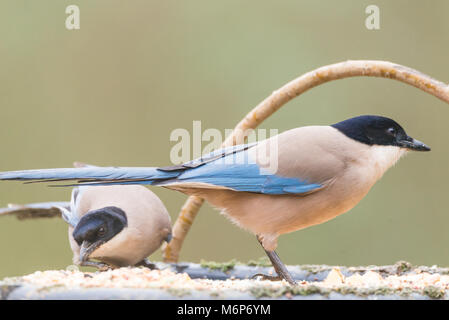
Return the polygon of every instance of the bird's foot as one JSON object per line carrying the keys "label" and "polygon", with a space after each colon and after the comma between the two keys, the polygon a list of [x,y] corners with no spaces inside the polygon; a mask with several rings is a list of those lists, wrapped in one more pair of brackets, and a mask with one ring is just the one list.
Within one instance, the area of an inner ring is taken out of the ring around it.
{"label": "bird's foot", "polygon": [[80,263],[81,266],[92,267],[99,269],[97,270],[100,271],[106,271],[112,269],[113,269],[113,267],[107,264],[99,262],[89,261],[84,261]]}
{"label": "bird's foot", "polygon": [[277,276],[273,276],[259,273],[252,276],[251,279],[256,279],[254,278],[260,277],[262,281],[263,280],[276,281],[280,281],[284,280],[288,282],[291,286],[293,286],[297,285],[296,281],[289,275],[278,274]]}
{"label": "bird's foot", "polygon": [[159,270],[159,269],[155,264],[151,262],[147,259],[145,259],[135,265],[138,266],[142,266],[150,269],[151,270]]}
{"label": "bird's foot", "polygon": [[275,276],[268,275],[260,273],[257,273],[251,277],[251,279],[260,278],[261,278],[261,280],[278,281],[280,281],[284,279],[280,276],[279,275]]}
{"label": "bird's foot", "polygon": [[291,275],[288,271],[283,265],[282,268],[279,268],[275,267],[275,269],[278,275],[277,277],[286,281],[292,286],[296,286],[297,284],[297,282],[293,279]]}

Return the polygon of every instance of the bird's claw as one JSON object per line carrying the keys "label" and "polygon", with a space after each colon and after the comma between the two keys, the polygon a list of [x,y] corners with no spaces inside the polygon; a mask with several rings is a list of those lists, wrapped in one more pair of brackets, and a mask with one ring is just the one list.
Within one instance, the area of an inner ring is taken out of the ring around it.
{"label": "bird's claw", "polygon": [[90,261],[84,261],[79,265],[89,267],[93,267],[98,269],[98,271],[106,271],[112,269],[113,269],[113,267],[107,264],[98,262]]}
{"label": "bird's claw", "polygon": [[277,275],[277,276],[266,275],[261,273],[259,273],[252,276],[251,279],[255,279],[256,277],[260,277],[262,281],[263,280],[276,281],[280,281],[284,280],[290,284],[292,286],[293,286],[297,285],[296,281],[291,278],[291,276],[287,275],[283,276],[282,273]]}
{"label": "bird's claw", "polygon": [[147,259],[145,259],[143,260],[137,264],[135,265],[138,266],[142,266],[150,269],[151,270],[159,270],[159,269],[155,264],[151,262]]}
{"label": "bird's claw", "polygon": [[98,266],[98,270],[102,272],[105,271],[111,270],[114,269],[110,266],[106,264],[99,264]]}
{"label": "bird's claw", "polygon": [[260,276],[261,280],[278,281],[280,281],[284,279],[280,276],[279,275],[275,276],[267,275],[259,273],[257,273],[250,278],[253,279],[254,279]]}

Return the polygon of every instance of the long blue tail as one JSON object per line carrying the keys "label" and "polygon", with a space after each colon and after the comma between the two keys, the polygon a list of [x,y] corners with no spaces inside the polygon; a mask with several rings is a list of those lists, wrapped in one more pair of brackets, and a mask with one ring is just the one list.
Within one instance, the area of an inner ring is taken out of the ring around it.
{"label": "long blue tail", "polygon": [[18,171],[0,172],[0,180],[36,181],[58,181],[79,180],[79,182],[106,182],[112,180],[116,181],[119,180],[123,182],[128,181],[143,184],[151,184],[168,179],[176,178],[181,173],[177,171],[163,171],[153,167],[84,167],[82,168],[68,168],[48,169],[26,170]]}

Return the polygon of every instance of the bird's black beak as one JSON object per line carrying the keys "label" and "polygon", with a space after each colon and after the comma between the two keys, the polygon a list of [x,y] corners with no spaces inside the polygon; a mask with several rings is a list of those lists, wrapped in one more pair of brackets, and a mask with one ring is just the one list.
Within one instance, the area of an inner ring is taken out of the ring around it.
{"label": "bird's black beak", "polygon": [[429,151],[432,149],[431,148],[422,142],[418,140],[412,138],[408,136],[404,139],[402,139],[398,141],[399,146],[410,150],[419,151]]}
{"label": "bird's black beak", "polygon": [[80,249],[80,261],[83,262],[88,261],[91,254],[100,246],[105,242],[101,241],[98,241],[91,243],[87,241],[83,241],[81,246]]}

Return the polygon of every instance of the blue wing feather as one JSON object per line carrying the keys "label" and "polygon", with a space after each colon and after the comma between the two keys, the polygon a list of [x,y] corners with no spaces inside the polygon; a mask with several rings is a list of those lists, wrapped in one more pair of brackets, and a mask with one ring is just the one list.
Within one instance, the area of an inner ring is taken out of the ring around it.
{"label": "blue wing feather", "polygon": [[[278,175],[265,172],[255,163],[249,163],[246,150],[243,150],[236,154],[229,155],[197,167],[186,170],[174,179],[157,182],[157,185],[169,186],[172,184],[182,185],[184,183],[199,183],[225,187],[237,191],[277,195],[284,194],[298,194],[312,191],[322,186],[320,184],[312,183],[293,177],[283,177]],[[232,157],[231,161],[228,157]]]}

